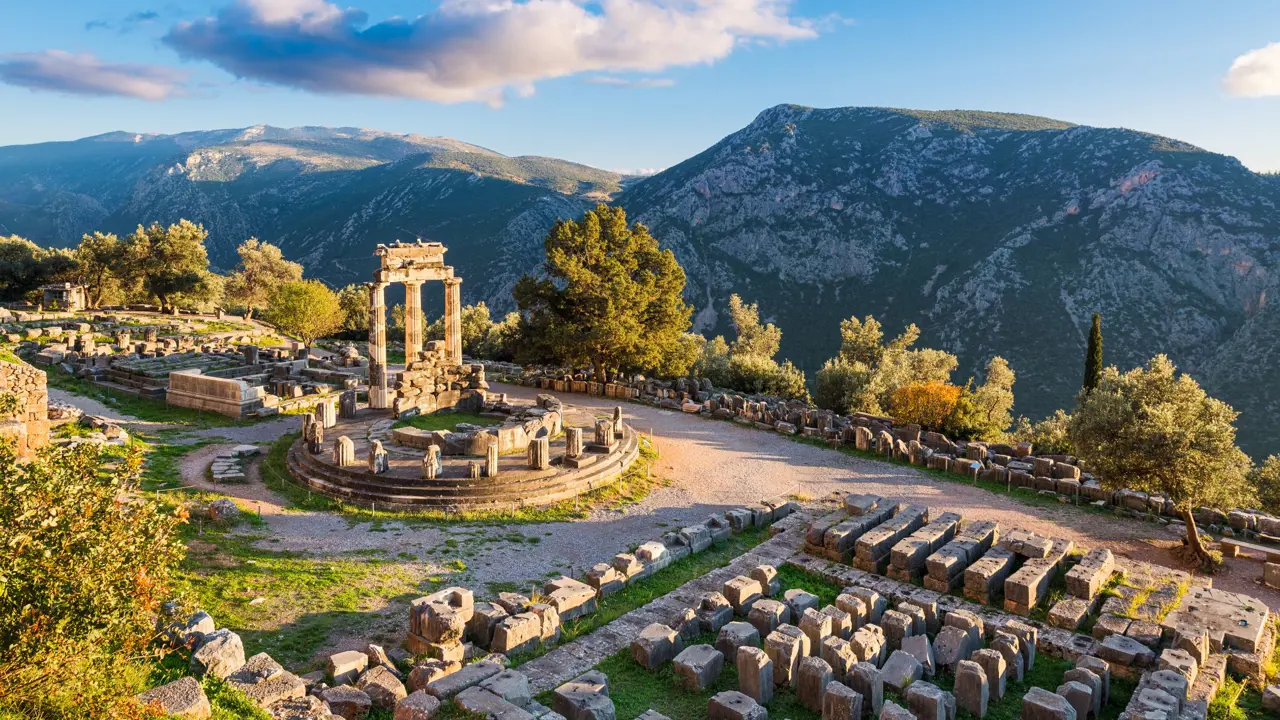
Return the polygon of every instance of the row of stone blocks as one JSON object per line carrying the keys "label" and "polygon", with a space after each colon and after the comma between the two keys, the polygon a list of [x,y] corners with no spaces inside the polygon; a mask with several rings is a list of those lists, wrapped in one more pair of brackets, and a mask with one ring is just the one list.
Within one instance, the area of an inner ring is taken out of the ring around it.
{"label": "row of stone blocks", "polygon": [[[634,660],[652,671],[671,661],[676,679],[686,690],[703,690],[715,681],[728,657],[737,664],[741,692],[760,706],[771,701],[774,686],[790,685],[804,704],[825,717],[859,717],[880,712],[884,686],[907,697],[911,709],[942,707],[937,704],[949,695],[926,683],[915,683],[944,669],[956,675],[956,690],[961,707],[980,717],[985,714],[989,694],[1002,699],[1007,678],[1020,681],[1034,663],[1036,630],[1030,626],[1012,622],[995,632],[993,648],[978,650],[984,630],[981,617],[965,611],[951,611],[932,646],[926,633],[928,622],[922,608],[903,602],[895,611],[872,589],[850,588],[837,599],[837,605],[816,610],[817,598],[798,589],[781,593],[786,602],[776,603],[754,592],[757,586],[768,588],[769,595],[778,596],[772,568],[763,566],[726,583],[727,600],[709,592],[701,601],[698,613],[714,608],[719,611],[688,631],[678,624],[646,626],[631,646]],[[1083,693],[1090,704],[1100,702],[1104,677],[1109,684],[1109,666],[1098,658],[1085,657],[1061,690],[1072,698]],[[719,630],[715,645],[683,646],[683,640],[709,630]],[[799,626],[771,623],[776,616],[787,620],[798,607]],[[732,612],[747,612],[750,622],[732,621]],[[946,704],[954,717],[955,699]],[[1070,684],[1074,679],[1083,682],[1085,689]]]}

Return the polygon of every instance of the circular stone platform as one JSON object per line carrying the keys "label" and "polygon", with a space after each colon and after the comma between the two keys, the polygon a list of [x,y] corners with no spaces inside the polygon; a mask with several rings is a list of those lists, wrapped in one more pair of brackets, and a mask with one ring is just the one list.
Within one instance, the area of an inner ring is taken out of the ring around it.
{"label": "circular stone platform", "polygon": [[[339,418],[335,426],[324,430],[324,452],[312,455],[302,438],[294,442],[287,455],[287,466],[293,478],[317,492],[362,506],[404,510],[428,508],[458,510],[497,509],[549,505],[613,483],[639,457],[639,438],[630,426],[623,424],[623,435],[615,449],[584,468],[568,468],[564,466],[565,440],[563,435],[550,440],[551,467],[547,470],[530,469],[525,451],[500,456],[498,477],[483,477],[484,457],[448,455],[441,457],[441,470],[433,480],[423,479],[421,468],[424,451],[384,443],[389,467],[386,473],[374,474],[367,469],[371,440],[385,438],[394,419],[388,412],[361,408],[354,418]],[[352,439],[357,463],[341,467],[334,462],[333,446],[342,435]],[[482,477],[471,479],[469,465],[474,462],[481,465]],[[584,427],[584,434],[589,440],[595,429]]]}

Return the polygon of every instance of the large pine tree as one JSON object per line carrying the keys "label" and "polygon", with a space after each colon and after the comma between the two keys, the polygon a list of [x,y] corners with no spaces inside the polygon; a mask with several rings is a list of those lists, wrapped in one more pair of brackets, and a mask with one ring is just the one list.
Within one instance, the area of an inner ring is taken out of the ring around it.
{"label": "large pine tree", "polygon": [[524,276],[512,291],[521,312],[521,342],[518,354],[523,360],[592,367],[598,380],[604,380],[626,370],[662,370],[669,374],[682,374],[687,368],[670,368],[682,334],[690,325],[691,308],[682,301],[686,275],[670,250],[662,250],[643,224],[628,225],[623,209],[600,204],[578,221],[559,221],[545,239],[546,259],[542,277]]}
{"label": "large pine tree", "polygon": [[1082,387],[1086,392],[1094,390],[1097,386],[1101,377],[1103,366],[1103,355],[1101,321],[1100,313],[1094,313],[1092,317],[1092,325],[1088,341],[1088,345],[1086,353],[1084,375]]}

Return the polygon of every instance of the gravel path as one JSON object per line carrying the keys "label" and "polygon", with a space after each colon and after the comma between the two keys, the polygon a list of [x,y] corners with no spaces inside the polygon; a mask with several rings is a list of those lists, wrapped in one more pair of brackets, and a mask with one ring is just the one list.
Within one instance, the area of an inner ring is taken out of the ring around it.
{"label": "gravel path", "polygon": [[[441,573],[447,560],[458,556],[469,566],[464,579],[480,590],[487,583],[527,582],[556,571],[580,570],[661,534],[665,529],[685,525],[719,511],[789,492],[814,499],[832,493],[867,492],[961,512],[966,518],[996,520],[1004,529],[1019,528],[1070,539],[1083,547],[1107,546],[1119,555],[1162,565],[1173,565],[1168,549],[1177,543],[1177,536],[1152,524],[1081,511],[1069,506],[1041,508],[959,482],[943,482],[910,467],[857,458],[771,433],[648,406],[624,404],[627,421],[644,433],[653,432],[660,456],[655,469],[670,485],[653,491],[643,502],[620,511],[601,510],[567,530],[567,523],[443,527],[394,521],[369,523],[321,513],[281,511],[273,493],[261,485],[253,464],[250,484],[212,488],[242,500],[253,509],[261,501],[271,540],[262,544],[263,549],[304,551],[322,555],[383,549],[390,554],[408,553],[426,560],[439,558]],[[1254,560],[1231,560],[1231,570],[1215,578],[1215,586],[1251,595],[1280,608],[1280,594],[1256,584],[1262,566]],[[291,418],[281,430],[273,423],[208,431],[232,440],[264,443],[293,427]],[[211,447],[189,456],[183,465],[184,482],[203,483],[203,471],[218,449]],[[563,399],[577,410],[606,416],[617,403],[612,400],[567,394]],[[538,392],[529,388],[496,385],[492,390],[530,401]],[[426,552],[453,539],[460,547],[429,559]],[[246,439],[231,436],[235,430],[249,430]],[[495,539],[525,536],[525,543]]]}

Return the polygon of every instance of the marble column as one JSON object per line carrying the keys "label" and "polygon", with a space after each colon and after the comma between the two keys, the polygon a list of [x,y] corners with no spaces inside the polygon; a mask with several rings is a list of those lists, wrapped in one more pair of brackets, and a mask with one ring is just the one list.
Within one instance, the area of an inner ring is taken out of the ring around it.
{"label": "marble column", "polygon": [[368,283],[370,298],[369,339],[369,407],[375,409],[385,409],[391,406],[388,394],[386,350],[386,320],[385,293],[386,283]]}
{"label": "marble column", "polygon": [[444,325],[445,345],[447,357],[452,364],[462,364],[461,311],[460,286],[461,278],[450,278],[445,280]]}
{"label": "marble column", "polygon": [[421,354],[423,346],[423,316],[421,304],[421,295],[422,281],[404,283],[406,292],[405,309],[405,348],[406,364],[416,361]]}

